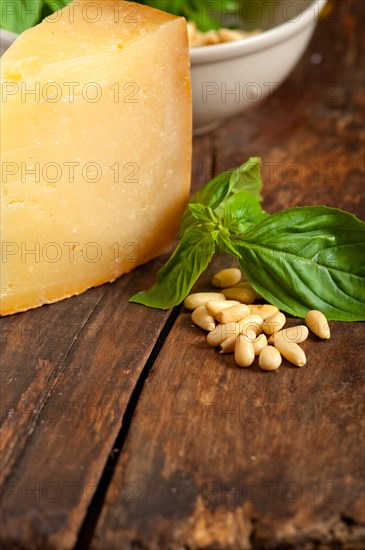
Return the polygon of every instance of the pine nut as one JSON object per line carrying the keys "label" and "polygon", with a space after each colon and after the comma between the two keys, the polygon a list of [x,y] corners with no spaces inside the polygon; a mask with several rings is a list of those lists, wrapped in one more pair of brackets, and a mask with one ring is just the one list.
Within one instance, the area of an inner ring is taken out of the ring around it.
{"label": "pine nut", "polygon": [[308,338],[309,332],[308,328],[304,325],[300,325],[298,326],[292,327],[285,329],[279,331],[273,334],[268,340],[270,344],[273,344],[277,338],[283,338],[285,341],[295,343],[302,343]]}
{"label": "pine nut", "polygon": [[252,330],[256,335],[262,332],[263,324],[264,322],[260,316],[256,315],[249,315],[243,319],[239,322],[240,328],[240,333],[248,332],[246,331],[248,330]]}
{"label": "pine nut", "polygon": [[244,33],[240,30],[234,30],[226,28],[222,28],[215,32],[217,32],[220,39],[220,42],[229,42],[239,40],[243,40],[241,39],[245,36]]}
{"label": "pine nut", "polygon": [[278,312],[280,311],[277,307],[270,304],[254,304],[249,306],[252,314],[256,314],[261,316],[264,320]]}
{"label": "pine nut", "polygon": [[233,335],[238,335],[240,332],[240,324],[232,322],[230,323],[217,325],[214,330],[208,333],[207,338],[207,343],[214,347],[219,346],[222,342],[228,338]]}
{"label": "pine nut", "polygon": [[225,295],[220,293],[214,292],[203,292],[201,293],[195,293],[191,294],[184,299],[184,304],[187,309],[193,310],[200,306],[204,305],[210,301],[219,301],[226,300]]}
{"label": "pine nut", "polygon": [[284,314],[279,311],[272,315],[265,320],[263,324],[263,329],[266,334],[271,335],[277,332],[283,328],[286,322],[286,318]]}
{"label": "pine nut", "polygon": [[244,335],[240,334],[237,338],[235,349],[235,360],[238,365],[242,367],[249,367],[253,362],[255,358],[255,354],[253,344],[246,339]]}
{"label": "pine nut", "polygon": [[263,298],[262,297],[253,287],[248,281],[244,281],[246,282],[239,283],[237,286],[237,288],[245,288],[251,290],[255,295],[255,300],[259,300]]}
{"label": "pine nut", "polygon": [[265,334],[261,334],[251,343],[253,343],[255,354],[256,356],[260,355],[261,351],[266,347],[267,347],[268,343],[267,338]]}
{"label": "pine nut", "polygon": [[304,352],[302,348],[298,344],[294,343],[288,342],[281,338],[275,339],[274,345],[278,350],[288,361],[297,366],[300,367],[304,366],[306,363],[306,357]]}
{"label": "pine nut", "polygon": [[279,368],[284,358],[295,366],[301,367],[305,365],[307,361],[305,351],[298,345],[308,339],[309,329],[320,338],[325,339],[330,338],[330,330],[327,319],[323,313],[317,310],[308,311],[305,318],[306,324],[285,328],[286,316],[275,306],[269,303],[259,304],[253,304],[254,300],[262,298],[248,281],[240,282],[242,278],[242,271],[237,268],[228,268],[220,271],[213,277],[212,283],[216,288],[220,288],[222,292],[205,292],[193,293],[186,297],[184,303],[186,308],[192,310],[191,319],[198,326],[207,331],[207,343],[214,347],[220,346],[220,354],[234,353],[237,365],[241,367],[250,367],[257,355],[260,368],[266,371],[272,371]]}
{"label": "pine nut", "polygon": [[241,333],[242,337],[243,335],[247,341],[253,343],[257,337],[255,331],[250,328],[248,328],[245,332]]}
{"label": "pine nut", "polygon": [[212,286],[219,288],[225,288],[232,287],[236,285],[241,281],[242,277],[242,273],[240,269],[236,268],[227,268],[229,269],[224,269],[215,274],[212,280]]}
{"label": "pine nut", "polygon": [[224,301],[216,301],[208,302],[205,304],[208,311],[213,317],[216,317],[218,313],[234,305],[239,305],[240,303],[241,302],[230,300],[226,300]]}
{"label": "pine nut", "polygon": [[323,313],[317,310],[311,310],[306,314],[305,321],[310,330],[317,336],[322,339],[330,339],[330,330],[327,319]]}
{"label": "pine nut", "polygon": [[194,310],[191,316],[191,318],[194,324],[206,331],[211,331],[215,329],[216,324],[214,319],[208,312],[205,306],[200,306]]}
{"label": "pine nut", "polygon": [[250,315],[249,307],[245,304],[237,304],[239,305],[234,305],[220,312],[216,316],[216,318],[219,322],[224,323],[233,322],[237,322],[241,320],[246,316]]}
{"label": "pine nut", "polygon": [[272,346],[267,346],[263,348],[259,356],[259,364],[260,368],[266,371],[271,371],[275,370],[279,368],[282,362],[282,358],[279,350]]}
{"label": "pine nut", "polygon": [[252,290],[245,288],[233,287],[222,290],[227,299],[232,300],[236,300],[242,303],[247,304],[252,304],[255,299],[255,294]]}
{"label": "pine nut", "polygon": [[254,340],[256,339],[256,335],[254,331],[251,329],[249,328],[243,332],[241,332],[239,336],[241,336],[245,341],[253,344]]}
{"label": "pine nut", "polygon": [[202,34],[202,44],[200,45],[212,45],[217,44],[221,41],[220,40],[218,33],[214,30],[210,30],[203,33]]}
{"label": "pine nut", "polygon": [[232,335],[220,344],[221,348],[220,353],[222,354],[233,353],[235,349],[236,339],[236,335]]}

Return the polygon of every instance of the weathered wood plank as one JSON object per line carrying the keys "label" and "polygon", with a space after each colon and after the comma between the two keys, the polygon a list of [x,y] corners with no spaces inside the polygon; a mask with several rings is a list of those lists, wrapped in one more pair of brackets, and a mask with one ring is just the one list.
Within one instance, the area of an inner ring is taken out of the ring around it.
{"label": "weathered wood plank", "polygon": [[365,533],[358,524],[364,521],[362,484],[363,452],[360,422],[363,414],[363,395],[361,389],[361,367],[359,349],[348,345],[348,339],[363,342],[364,331],[361,325],[333,324],[333,340],[318,343],[313,337],[305,346],[310,364],[301,370],[285,365],[273,375],[261,372],[257,366],[250,369],[236,369],[232,356],[221,356],[214,350],[209,349],[199,329],[192,329],[188,314],[183,313],[174,326],[150,377],[110,487],[92,548],[96,550],[125,550],[133,548],[160,550],[184,548],[197,549],[246,550],[252,548],[312,548],[316,542],[342,544],[351,548],[360,548]]}
{"label": "weathered wood plank", "polygon": [[[182,312],[170,333],[142,392],[133,422],[112,480],[92,544],[93,550],[178,550],[244,550],[274,548],[302,549],[321,548],[362,548],[365,542],[364,488],[363,385],[364,325],[358,324],[332,323],[332,340],[321,343],[313,336],[304,344],[309,365],[301,370],[285,364],[276,373],[264,373],[256,366],[250,369],[235,369],[233,358],[209,349],[200,330],[191,326],[188,313]],[[363,216],[364,153],[362,120],[360,12],[364,9],[360,2],[337,3],[337,14],[322,22],[308,52],[290,80],[263,105],[230,122],[215,134],[215,173],[239,164],[251,155],[261,155],[264,161],[265,205],[271,212],[296,204],[326,204],[347,209]],[[210,274],[223,264],[219,257],[215,264],[199,283],[199,288],[207,288]],[[286,95],[298,87],[302,98],[290,101]],[[322,55],[322,65],[316,65],[318,57]]]}
{"label": "weathered wood plank", "polygon": [[200,137],[193,140],[193,155],[192,178],[192,192],[194,192],[208,181],[214,171],[214,135],[210,134],[206,136]]}
{"label": "weathered wood plank", "polygon": [[[170,314],[129,304],[127,299],[136,292],[152,284],[156,272],[165,260],[161,258],[123,277],[115,283],[92,290],[78,297],[22,314],[2,319],[4,348],[2,355],[2,366],[4,405],[2,472],[3,476],[0,547],[69,549],[73,547],[82,523],[110,454],[116,452],[113,446],[122,425],[126,408],[140,376]],[[211,158],[210,138],[203,138],[195,143],[195,153],[199,159]]]}
{"label": "weathered wood plank", "polygon": [[82,297],[75,297],[56,304],[20,314],[0,319],[1,353],[0,385],[1,399],[1,435],[0,446],[1,458],[0,481],[4,482],[29,436],[32,432],[40,414],[47,415],[46,403],[50,392],[57,382],[62,372],[62,362],[80,333],[105,292],[105,286],[92,290]]}
{"label": "weathered wood plank", "polygon": [[[103,299],[96,307],[65,356],[60,359],[57,367],[58,376],[50,388],[43,379],[35,380],[28,390],[39,404],[40,409],[33,431],[28,438],[24,448],[23,426],[19,421],[14,429],[20,432],[16,441],[18,458],[3,486],[3,504],[0,539],[2,544],[34,548],[73,548],[77,533],[121,426],[123,415],[131,394],[161,330],[169,316],[169,312],[151,312],[147,317],[142,308],[127,303],[127,298],[132,295],[147,277],[151,283],[158,261],[138,270],[103,289]],[[13,443],[13,431],[5,425],[5,439]],[[57,346],[57,342],[48,341],[49,350]],[[79,300],[89,300],[87,293]],[[70,321],[66,317],[65,326]]]}

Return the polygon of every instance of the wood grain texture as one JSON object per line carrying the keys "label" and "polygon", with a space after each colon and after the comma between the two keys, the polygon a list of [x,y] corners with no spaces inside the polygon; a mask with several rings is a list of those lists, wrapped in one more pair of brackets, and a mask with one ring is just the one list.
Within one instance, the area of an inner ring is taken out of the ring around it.
{"label": "wood grain texture", "polygon": [[[142,372],[169,318],[170,312],[147,310],[141,306],[128,304],[128,298],[137,292],[152,285],[156,272],[167,258],[160,259],[138,268],[115,283],[93,289],[79,296],[27,312],[0,319],[1,349],[1,486],[2,504],[0,520],[0,548],[67,549],[73,548],[108,459],[120,450],[113,447],[125,419],[125,411]],[[212,140],[207,136],[194,145],[194,156],[207,164],[212,157]],[[194,179],[196,188],[203,183],[204,174],[194,164]],[[134,488],[124,487],[123,491],[127,496]]]}
{"label": "wood grain texture", "polygon": [[1,438],[0,442],[1,458],[0,481],[3,483],[32,432],[41,413],[45,414],[45,406],[49,395],[61,375],[63,361],[85,326],[90,316],[105,292],[105,286],[88,292],[83,298],[78,297],[18,315],[0,319],[1,349],[0,387],[1,397]]}
{"label": "wood grain texture", "polygon": [[[276,373],[265,373],[256,365],[249,369],[236,369],[232,356],[223,356],[208,347],[201,329],[192,328],[188,313],[183,313],[172,330],[148,380],[123,452],[110,486],[93,546],[93,550],[180,549],[247,550],[253,548],[313,548],[321,542],[324,548],[336,544],[359,549],[363,540],[363,433],[361,427],[363,408],[359,349],[348,345],[348,340],[354,337],[360,346],[364,333],[361,325],[332,324],[333,336],[329,342],[319,342],[313,337],[303,346],[308,356],[308,366],[301,369],[284,364]],[[135,488],[128,496],[120,494],[123,487]],[[345,353],[346,360],[339,359]]]}
{"label": "wood grain texture", "polygon": [[[312,337],[305,345],[310,363],[301,370],[285,364],[277,373],[264,373],[257,368],[236,369],[232,357],[223,357],[207,347],[202,331],[192,327],[187,313],[182,311],[163,345],[162,335],[170,314],[126,304],[128,296],[151,285],[162,258],[117,281],[63,302],[1,320],[2,334],[2,498],[0,549],[83,550],[240,550],[336,548],[359,549],[365,545],[363,477],[364,447],[362,368],[365,329],[359,324],[332,323],[332,340],[323,343]],[[253,154],[264,157],[265,207],[271,212],[299,203],[339,206],[364,217],[364,134],[362,118],[364,103],[361,25],[365,3],[361,0],[337,1],[335,11],[321,24],[307,53],[289,80],[263,104],[228,123],[213,134],[194,140],[193,188],[200,186],[213,174],[238,165]],[[198,285],[207,289],[211,273],[227,263],[225,257],[219,257]],[[108,492],[94,538],[89,545],[107,486]],[[135,394],[142,372],[149,375],[140,396]],[[110,482],[104,476],[116,456],[117,465]],[[134,395],[138,405],[134,415],[131,404]]]}
{"label": "wood grain texture", "polygon": [[[5,479],[2,487],[1,548],[51,548],[68,549],[74,546],[81,525],[121,426],[126,407],[143,368],[170,313],[151,311],[147,318],[142,307],[128,304],[127,299],[145,284],[150,284],[161,259],[122,278],[118,281],[64,302],[2,320],[3,327],[13,326],[12,336],[2,354],[4,373],[17,372],[17,378],[13,374],[6,387],[18,385],[12,396],[16,404],[9,410],[3,425],[2,439],[5,449],[2,468]],[[18,328],[24,323],[29,324],[38,323],[42,325],[42,343],[15,340]],[[68,332],[70,325],[77,327],[77,332]],[[52,339],[57,325],[57,337]],[[47,326],[53,315],[54,323]]]}
{"label": "wood grain texture", "polygon": [[[92,545],[92,550],[209,550],[363,548],[365,543],[364,486],[363,364],[364,328],[362,324],[331,323],[332,339],[323,343],[312,337],[303,345],[308,355],[308,366],[302,369],[285,365],[275,373],[264,373],[256,366],[250,369],[236,369],[232,356],[221,356],[207,346],[202,330],[192,327],[188,313],[182,312],[171,331],[142,392],[134,420],[110,485]],[[360,20],[364,5],[356,1],[337,3],[334,13],[320,25],[311,46],[291,78],[265,103],[229,123],[214,134],[215,157],[211,164],[214,173],[239,165],[251,155],[261,155],[264,162],[265,206],[271,212],[297,204],[326,204],[364,215],[364,166],[363,95]],[[209,274],[225,265],[226,259],[220,256],[197,286],[201,289],[209,289]],[[133,494],[121,498],[120,487],[133,487]]]}

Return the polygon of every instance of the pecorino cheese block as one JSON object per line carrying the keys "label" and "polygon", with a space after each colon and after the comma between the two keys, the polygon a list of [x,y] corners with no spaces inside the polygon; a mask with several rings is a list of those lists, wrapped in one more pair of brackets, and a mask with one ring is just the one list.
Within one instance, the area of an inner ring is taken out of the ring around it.
{"label": "pecorino cheese block", "polygon": [[1,315],[11,314],[60,300],[112,280],[166,251],[176,235],[178,223],[189,194],[191,166],[192,123],[189,54],[185,20],[139,4],[114,0],[77,0],[20,36],[1,61]]}

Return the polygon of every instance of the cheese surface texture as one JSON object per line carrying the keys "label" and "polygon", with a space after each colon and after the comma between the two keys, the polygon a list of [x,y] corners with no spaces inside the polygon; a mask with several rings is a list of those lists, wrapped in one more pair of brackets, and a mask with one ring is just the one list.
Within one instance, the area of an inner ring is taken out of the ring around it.
{"label": "cheese surface texture", "polygon": [[78,0],[21,35],[1,60],[1,315],[11,314],[63,299],[116,278],[166,251],[175,237],[181,215],[189,194],[191,167],[192,122],[189,55],[185,20],[138,4],[115,0]]}

